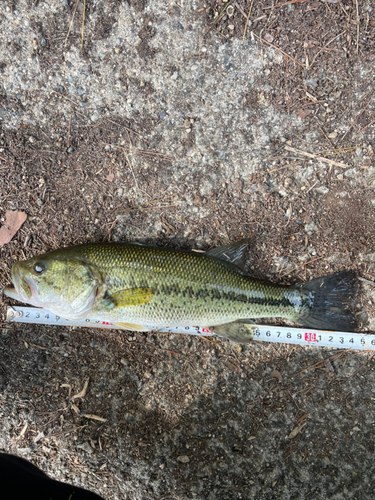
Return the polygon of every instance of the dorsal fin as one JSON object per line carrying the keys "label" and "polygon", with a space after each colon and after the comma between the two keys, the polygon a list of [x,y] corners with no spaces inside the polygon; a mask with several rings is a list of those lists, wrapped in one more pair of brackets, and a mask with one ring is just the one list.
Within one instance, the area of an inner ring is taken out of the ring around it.
{"label": "dorsal fin", "polygon": [[243,271],[246,263],[248,250],[249,246],[249,239],[244,239],[233,243],[214,248],[206,252],[205,255],[216,258],[220,259],[226,262],[234,265],[242,271]]}

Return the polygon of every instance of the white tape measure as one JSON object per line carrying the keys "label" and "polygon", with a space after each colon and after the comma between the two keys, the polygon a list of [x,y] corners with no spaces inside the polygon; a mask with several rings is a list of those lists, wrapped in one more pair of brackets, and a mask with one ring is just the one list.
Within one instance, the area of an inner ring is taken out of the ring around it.
{"label": "white tape measure", "polygon": [[[332,331],[325,331],[303,328],[292,328],[275,326],[259,325],[253,325],[254,331],[254,340],[281,343],[330,347],[349,349],[370,350],[375,350],[375,335]],[[120,329],[117,325],[110,322],[100,321],[92,321],[88,318],[80,321],[73,321],[65,319],[44,309],[29,307],[16,306],[7,308],[7,314],[6,318],[8,322],[29,323],[59,326],[95,327],[109,329]],[[151,326],[146,327],[151,331],[157,331],[163,333],[181,333],[202,336],[211,336],[215,333],[205,328],[195,327],[172,327],[158,328]]]}

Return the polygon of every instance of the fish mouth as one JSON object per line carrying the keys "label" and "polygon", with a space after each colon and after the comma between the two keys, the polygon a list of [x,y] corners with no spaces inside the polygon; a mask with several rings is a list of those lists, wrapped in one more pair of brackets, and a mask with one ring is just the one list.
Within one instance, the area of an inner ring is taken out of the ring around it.
{"label": "fish mouth", "polygon": [[5,295],[10,298],[17,300],[20,300],[20,298],[14,286],[12,285],[7,285],[3,290],[4,295]]}
{"label": "fish mouth", "polygon": [[33,289],[32,285],[28,282],[21,272],[19,267],[19,263],[17,261],[12,267],[11,273],[13,285],[8,285],[4,288],[3,293],[8,297],[20,301],[30,301],[33,295]]}

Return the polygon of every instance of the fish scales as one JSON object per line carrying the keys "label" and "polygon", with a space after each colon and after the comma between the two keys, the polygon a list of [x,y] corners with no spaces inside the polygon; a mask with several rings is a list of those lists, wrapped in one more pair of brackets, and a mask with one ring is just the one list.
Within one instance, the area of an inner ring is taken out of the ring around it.
{"label": "fish scales", "polygon": [[[105,277],[109,293],[112,294],[124,289],[148,287],[155,293],[150,303],[133,306],[119,307],[109,313],[110,320],[143,324],[151,324],[159,327],[171,324],[175,326],[185,326],[208,325],[230,322],[240,318],[283,316],[297,316],[295,294],[287,287],[271,285],[242,274],[239,270],[219,259],[197,253],[191,253],[167,249],[152,248],[129,244],[115,245],[84,245],[81,250],[84,257],[97,266]],[[103,318],[104,306],[99,305],[91,311],[90,317],[94,319]]]}

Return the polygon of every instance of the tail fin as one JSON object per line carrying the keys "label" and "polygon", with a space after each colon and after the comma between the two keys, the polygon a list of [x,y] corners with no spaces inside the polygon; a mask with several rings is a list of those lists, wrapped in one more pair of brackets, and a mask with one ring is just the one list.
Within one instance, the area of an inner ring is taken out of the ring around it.
{"label": "tail fin", "polygon": [[358,282],[356,271],[344,271],[327,276],[309,281],[301,284],[296,287],[302,292],[302,297],[304,305],[303,312],[297,321],[303,325],[313,328],[329,330],[344,331],[353,331],[357,326],[353,313],[349,309],[351,300],[353,299],[357,290]]}

